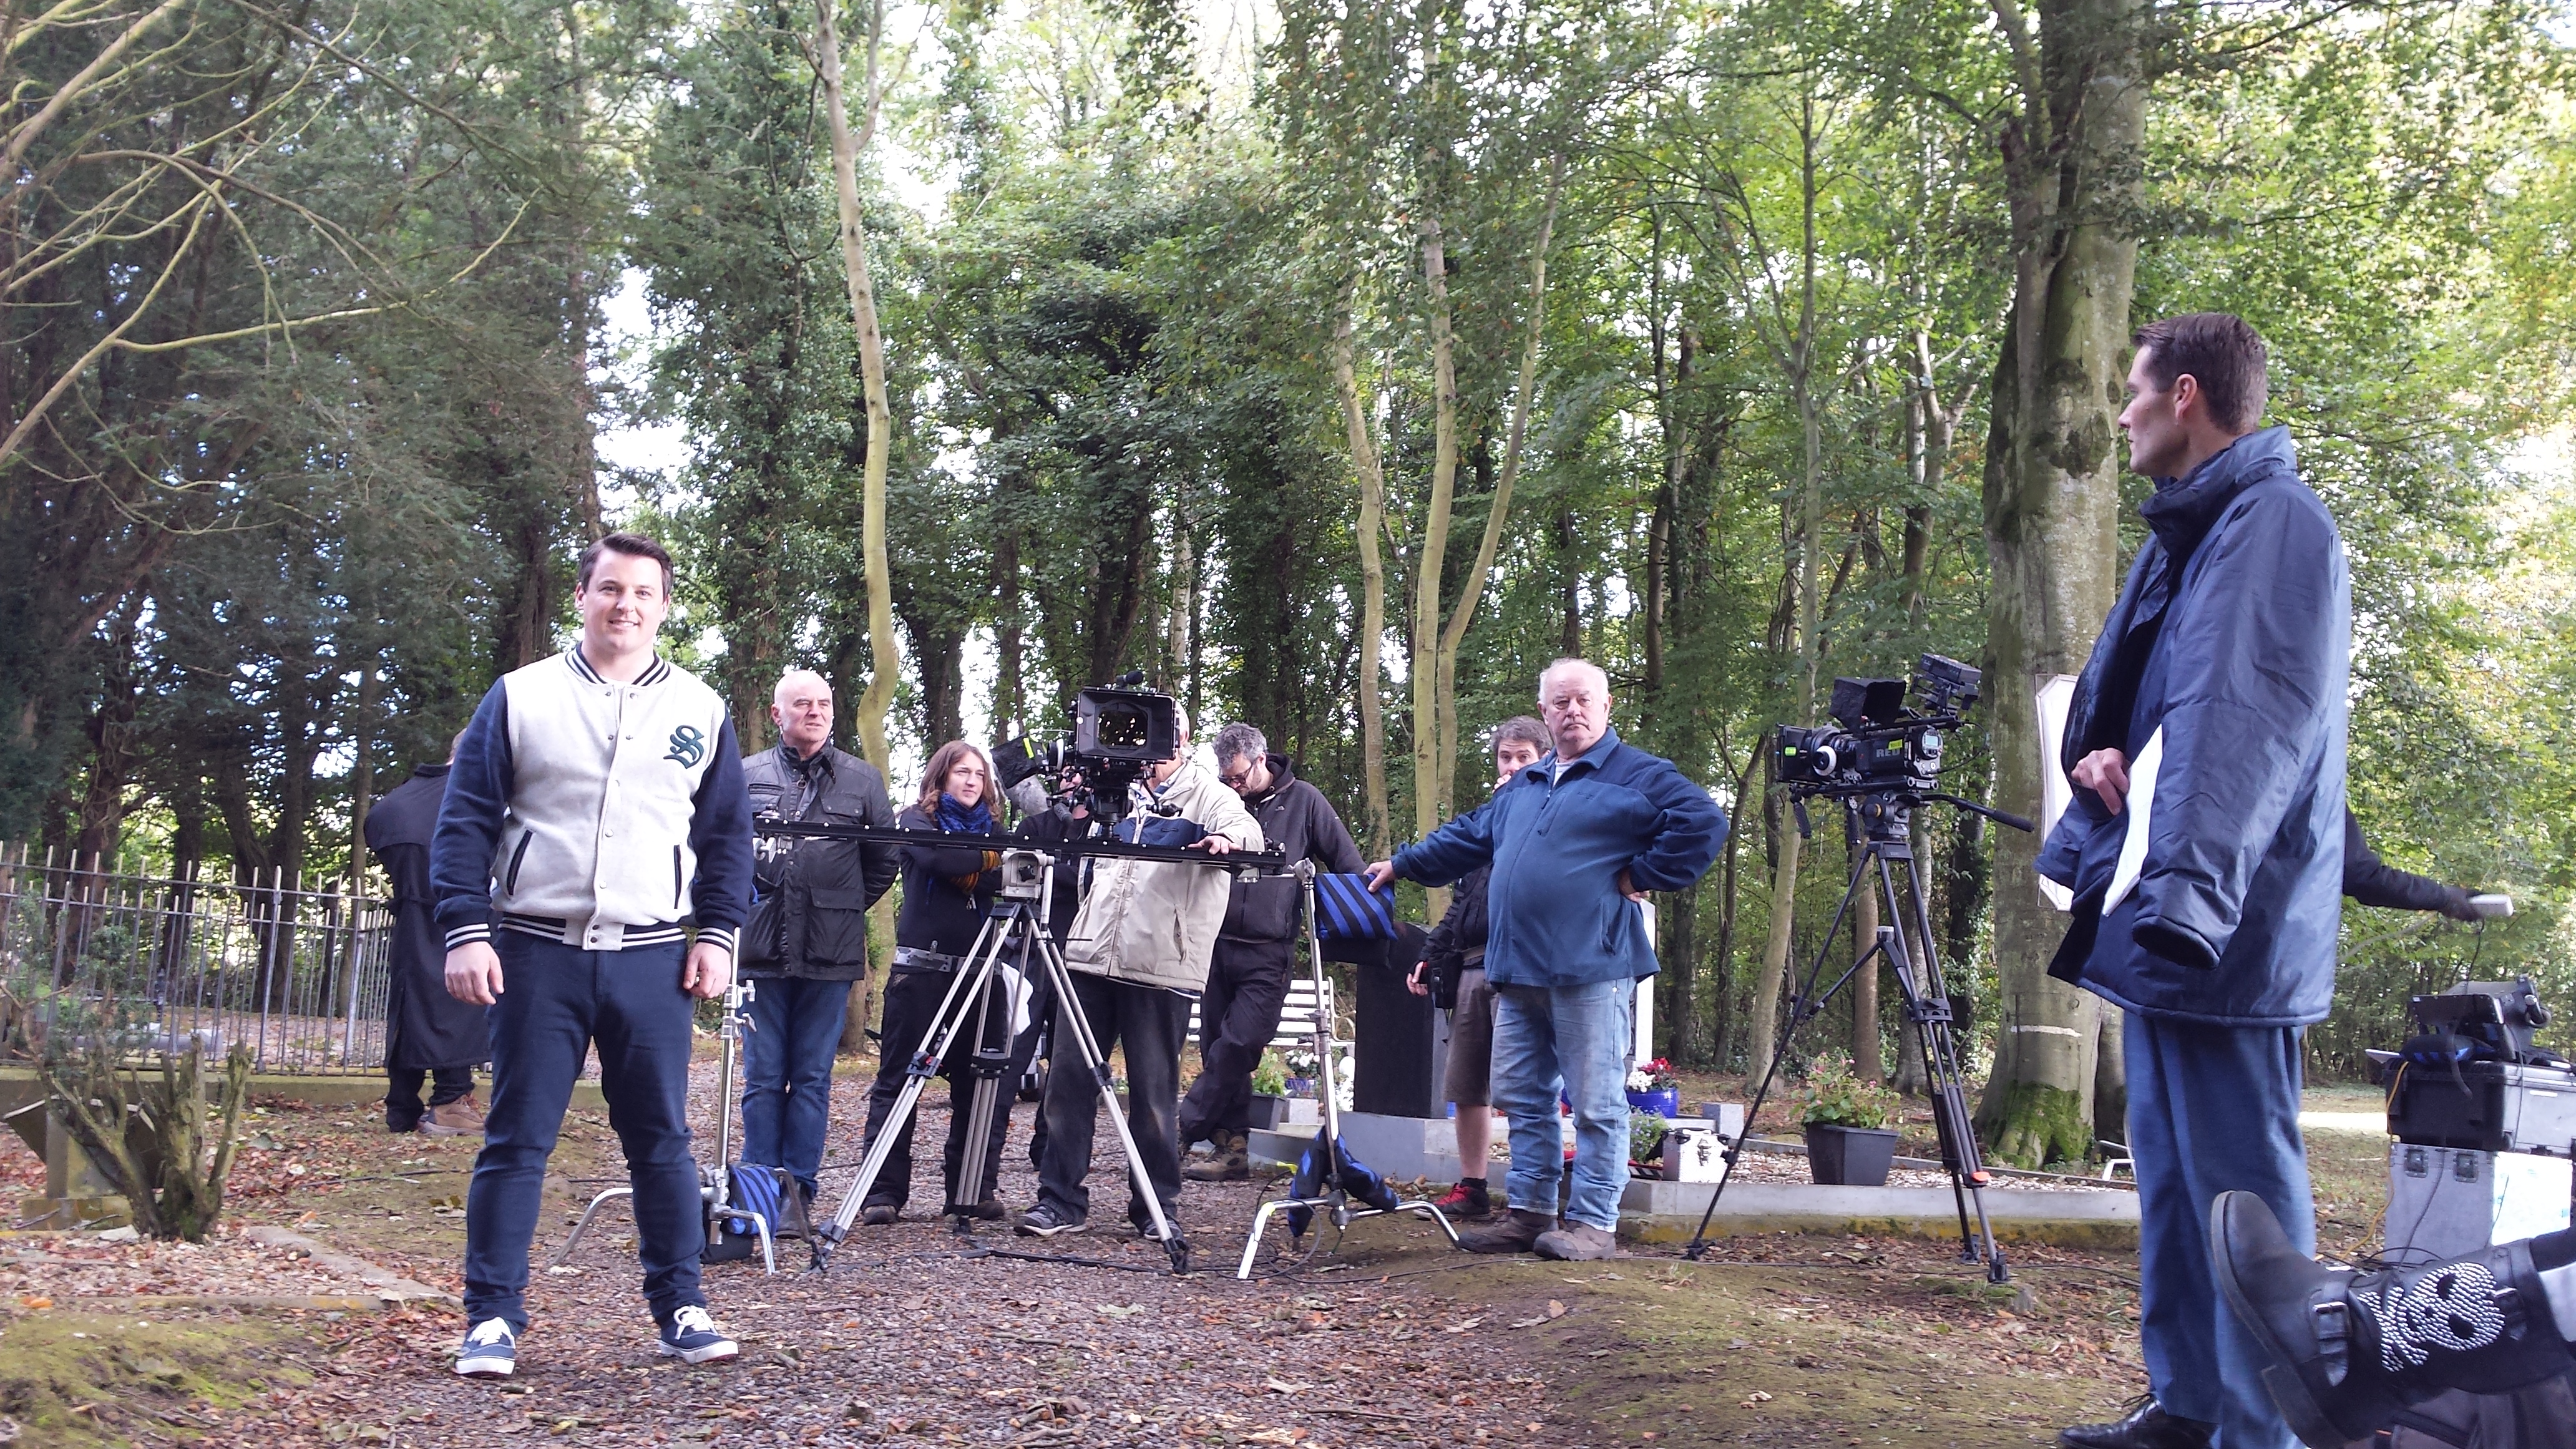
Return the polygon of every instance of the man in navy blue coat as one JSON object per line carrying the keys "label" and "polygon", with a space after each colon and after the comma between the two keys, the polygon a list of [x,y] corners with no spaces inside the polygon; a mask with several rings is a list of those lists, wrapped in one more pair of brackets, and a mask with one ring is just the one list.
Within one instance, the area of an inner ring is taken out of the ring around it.
{"label": "man in navy blue coat", "polygon": [[[2129,1093],[2128,1122],[2142,1211],[2141,1338],[2152,1394],[2121,1422],[2068,1429],[2060,1442],[2077,1449],[2287,1449],[2294,1439],[2262,1385],[2254,1344],[2215,1293],[2206,1224],[2219,1193],[2251,1191],[2269,1205],[2302,1251],[2313,1251],[2313,1207],[2299,1124],[2303,1028],[2326,1017],[2331,1002],[2343,874],[2350,590],[2345,552],[2325,505],[2300,481],[2286,428],[2257,429],[2266,394],[2265,344],[2241,318],[2193,313],[2142,328],[2120,423],[2129,435],[2131,468],[2158,483],[2141,510],[2151,530],[2076,687],[2060,761],[2076,787],[2074,801],[2040,851],[2039,872],[2075,892],[2074,920],[2050,970],[2122,1008]],[[2122,870],[2123,842],[2143,825],[2143,857]],[[2131,787],[2149,751],[2160,759],[2150,791]]]}
{"label": "man in navy blue coat", "polygon": [[[1707,871],[1725,837],[1727,819],[1708,793],[1665,760],[1623,743],[1610,727],[1607,676],[1588,661],[1562,658],[1540,676],[1539,700],[1554,750],[1497,789],[1490,801],[1368,870],[1373,890],[1397,876],[1443,886],[1489,864],[1486,974],[1495,997],[1491,1097],[1510,1119],[1509,1215],[1463,1238],[1477,1252],[1535,1251],[1562,1260],[1612,1257],[1629,1150],[1626,1080],[1632,1054],[1636,984],[1659,969],[1640,908],[1648,892],[1684,889]],[[1557,1106],[1560,1089],[1572,1105],[1577,1137],[1572,1186],[1561,1227],[1556,1212],[1564,1168]]]}

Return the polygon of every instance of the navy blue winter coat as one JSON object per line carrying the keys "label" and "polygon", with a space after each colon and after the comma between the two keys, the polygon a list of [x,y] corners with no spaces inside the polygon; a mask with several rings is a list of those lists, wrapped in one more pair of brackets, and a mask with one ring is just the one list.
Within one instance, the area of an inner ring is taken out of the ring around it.
{"label": "navy blue winter coat", "polygon": [[2249,434],[2180,481],[2163,480],[2141,511],[2152,529],[2076,687],[2061,755],[2064,770],[2097,749],[2119,748],[2134,762],[2160,726],[2165,736],[2139,883],[2107,916],[2100,912],[2130,819],[2081,787],[2039,854],[2039,872],[2076,892],[2075,918],[2050,972],[2144,1015],[2236,1026],[2296,1026],[2324,1019],[2331,999],[2342,889],[2350,590],[2345,551],[2324,504],[2300,481],[2286,428]]}
{"label": "navy blue winter coat", "polygon": [[1672,892],[1695,882],[1711,865],[1727,831],[1727,819],[1705,789],[1690,782],[1667,760],[1624,744],[1613,729],[1555,779],[1553,754],[1524,769],[1477,810],[1457,817],[1392,859],[1399,877],[1443,886],[1490,862],[1485,968],[1490,986],[1562,987],[1651,976],[1659,969],[1639,911],[1616,887],[1623,868],[1639,890]]}

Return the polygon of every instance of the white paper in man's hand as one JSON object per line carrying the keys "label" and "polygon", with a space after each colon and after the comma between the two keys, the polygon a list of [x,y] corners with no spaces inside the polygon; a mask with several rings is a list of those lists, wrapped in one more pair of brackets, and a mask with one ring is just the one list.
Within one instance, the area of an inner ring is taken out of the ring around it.
{"label": "white paper in man's hand", "polygon": [[2137,886],[2148,847],[2154,787],[2161,762],[2163,730],[2159,727],[2128,769],[2129,787],[2123,804],[2127,827],[2113,877],[2101,908],[2105,916]]}

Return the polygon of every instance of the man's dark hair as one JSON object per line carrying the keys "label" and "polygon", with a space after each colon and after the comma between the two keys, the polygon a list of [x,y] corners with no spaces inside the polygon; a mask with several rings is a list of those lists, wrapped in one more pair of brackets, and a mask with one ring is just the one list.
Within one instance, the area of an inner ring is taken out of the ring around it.
{"label": "man's dark hair", "polygon": [[661,566],[666,601],[672,590],[674,578],[671,556],[659,542],[647,536],[630,532],[614,532],[589,545],[580,558],[577,575],[577,588],[586,589],[592,578],[598,561],[605,551],[653,560]]}
{"label": "man's dark hair", "polygon": [[1552,738],[1544,724],[1538,719],[1528,716],[1513,716],[1495,726],[1492,732],[1490,748],[1498,750],[1503,744],[1515,742],[1529,745],[1545,756],[1553,747]]}
{"label": "man's dark hair", "polygon": [[2135,332],[2132,343],[2147,354],[2146,369],[2160,389],[2170,389],[2182,374],[2193,375],[2209,405],[2212,422],[2236,435],[2250,432],[2259,424],[2267,401],[2267,347],[2262,337],[2240,317],[2227,313],[2205,312],[2180,315],[2150,323]]}

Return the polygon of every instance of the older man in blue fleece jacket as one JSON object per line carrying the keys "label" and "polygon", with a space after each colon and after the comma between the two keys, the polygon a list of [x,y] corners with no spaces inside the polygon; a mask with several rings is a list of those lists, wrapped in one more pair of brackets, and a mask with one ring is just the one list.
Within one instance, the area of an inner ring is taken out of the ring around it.
{"label": "older man in blue fleece jacket", "polygon": [[[1725,837],[1727,820],[1705,789],[1691,783],[1668,761],[1627,745],[1609,728],[1610,697],[1605,673],[1581,659],[1560,659],[1543,672],[1537,693],[1554,751],[1498,789],[1489,802],[1369,869],[1372,889],[1398,877],[1444,886],[1489,863],[1487,981],[1495,996],[1492,1096],[1511,1121],[1507,1217],[1462,1239],[1475,1252],[1536,1252],[1562,1260],[1611,1258],[1630,1147],[1624,1082],[1630,1067],[1636,983],[1659,969],[1638,903],[1651,891],[1681,890],[1707,871]],[[1560,1088],[1572,1105],[1577,1134],[1571,1193],[1561,1228],[1556,1213],[1563,1167],[1557,1105]]]}

